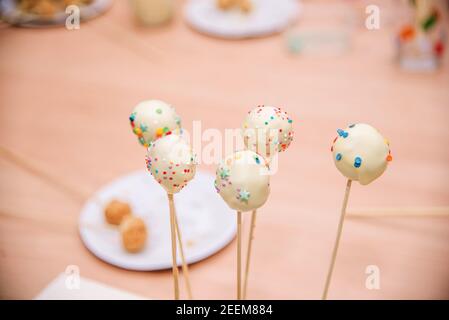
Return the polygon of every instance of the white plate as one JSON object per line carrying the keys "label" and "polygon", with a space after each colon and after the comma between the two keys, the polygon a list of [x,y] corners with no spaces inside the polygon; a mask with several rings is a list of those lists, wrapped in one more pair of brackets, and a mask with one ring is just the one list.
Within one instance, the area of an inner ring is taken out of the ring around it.
{"label": "white plate", "polygon": [[264,36],[279,32],[285,29],[297,16],[300,10],[300,5],[298,0],[253,0],[253,10],[248,14],[243,13],[239,10],[235,9],[224,11],[217,7],[216,0],[190,0],[185,9],[185,16],[186,20],[193,28],[202,33],[222,38],[235,39]]}
{"label": "white plate", "polygon": [[[43,27],[53,25],[64,25],[68,16],[65,12],[57,12],[51,17],[44,17],[34,14],[23,12],[18,8],[15,0],[0,0],[0,12],[2,12],[3,20],[13,25],[28,27]],[[112,4],[111,0],[95,0],[90,5],[80,6],[80,16],[82,20],[86,20],[91,19],[99,15],[108,9]]]}
{"label": "white plate", "polygon": [[[85,245],[94,255],[108,263],[126,269],[143,271],[168,269],[172,266],[168,202],[166,193],[147,171],[139,171],[122,177],[101,189],[96,195],[87,202],[81,212],[79,229],[81,237]],[[229,208],[215,191],[213,183],[215,176],[199,171],[193,180],[179,193],[174,196],[178,219],[184,244],[184,249],[187,263],[193,263],[204,259],[219,251],[235,237],[236,230],[235,213]],[[128,253],[123,249],[118,228],[112,227],[105,222],[103,208],[111,199],[118,199],[129,203],[135,215],[142,217],[145,221],[149,231],[149,235],[145,249],[138,253]],[[181,263],[178,250],[178,266]]]}

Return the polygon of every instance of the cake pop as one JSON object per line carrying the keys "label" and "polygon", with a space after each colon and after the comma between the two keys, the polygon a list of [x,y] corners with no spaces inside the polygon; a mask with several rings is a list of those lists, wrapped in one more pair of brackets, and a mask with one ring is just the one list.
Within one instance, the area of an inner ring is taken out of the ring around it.
{"label": "cake pop", "polygon": [[266,201],[270,192],[269,183],[269,178],[267,164],[263,157],[252,151],[248,150],[239,151],[226,157],[219,166],[216,174],[215,187],[217,191],[230,208],[243,212],[254,210],[262,206]]}
{"label": "cake pop", "polygon": [[369,184],[383,174],[387,167],[388,162],[392,160],[391,152],[389,148],[389,142],[374,128],[367,124],[360,123],[358,124],[353,124],[344,130],[340,129],[337,130],[338,135],[335,139],[332,148],[334,162],[338,170],[346,177],[351,180],[356,181],[363,185]]}
{"label": "cake pop", "polygon": [[259,106],[249,111],[243,125],[243,133],[245,145],[248,149],[254,151],[263,156],[269,158],[273,156],[277,152],[285,151],[289,146],[293,139],[294,132],[292,126],[292,120],[287,113],[278,107],[268,106]]}
{"label": "cake pop", "polygon": [[358,181],[362,185],[367,185],[383,174],[386,169],[388,162],[393,161],[389,147],[389,143],[375,128],[366,124],[360,123],[358,124],[352,124],[344,130],[340,129],[337,130],[338,135],[334,140],[331,149],[336,167],[348,179],[346,186],[337,233],[323,293],[322,298],[323,300],[327,299],[328,292],[342,232],[352,181]]}
{"label": "cake pop", "polygon": [[138,141],[145,147],[148,147],[152,141],[175,132],[179,132],[181,129],[181,121],[175,110],[171,105],[159,100],[148,100],[140,103],[135,107],[129,118],[133,133],[138,137]]}
{"label": "cake pop", "polygon": [[172,134],[164,137],[152,142],[148,149],[147,160],[147,168],[156,180],[170,195],[178,192],[195,176],[196,163],[195,156],[189,144],[180,136],[176,134]]}

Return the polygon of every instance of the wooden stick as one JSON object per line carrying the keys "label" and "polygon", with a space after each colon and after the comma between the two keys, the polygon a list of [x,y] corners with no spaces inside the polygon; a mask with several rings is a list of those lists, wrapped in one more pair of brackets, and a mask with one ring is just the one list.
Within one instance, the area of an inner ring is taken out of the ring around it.
{"label": "wooden stick", "polygon": [[324,290],[322,297],[322,301],[327,299],[328,291],[332,275],[333,270],[335,263],[338,249],[343,226],[344,219],[348,201],[349,197],[352,180],[348,179],[345,193],[343,203],[341,210],[341,215],[338,227],[335,243],[332,255],[331,262],[329,267]]}
{"label": "wooden stick", "polygon": [[246,299],[247,287],[248,280],[249,274],[250,259],[252,248],[252,242],[254,238],[254,232],[256,224],[256,220],[257,210],[253,210],[252,212],[251,219],[250,234],[249,232],[248,246],[246,260],[245,272],[243,288],[243,297],[244,301]]}
{"label": "wooden stick", "polygon": [[51,174],[39,167],[35,166],[33,162],[29,161],[27,158],[16,153],[3,146],[0,145],[0,156],[8,160],[29,173],[39,178],[44,181],[50,185],[66,192],[70,195],[75,196],[79,200],[84,201],[89,195],[89,193],[84,191],[77,187],[73,185],[66,183],[66,181],[55,175]]}
{"label": "wooden stick", "polygon": [[426,218],[445,217],[449,217],[449,206],[442,206],[440,207],[404,207],[376,208],[354,209],[348,211],[346,217],[349,218],[375,218],[398,217],[417,217]]}
{"label": "wooden stick", "polygon": [[172,268],[174,284],[174,296],[175,300],[179,300],[179,276],[177,264],[176,236],[175,219],[175,210],[173,198],[173,194],[168,194],[169,205],[170,211],[170,220],[171,234],[172,256]]}
{"label": "wooden stick", "polygon": [[242,220],[242,214],[239,210],[237,213],[237,300],[241,300],[241,248],[242,226],[241,228]]}
{"label": "wooden stick", "polygon": [[184,278],[187,291],[188,299],[191,300],[192,298],[192,294],[190,282],[189,269],[185,259],[183,244],[182,238],[176,214],[175,215],[175,223],[177,236],[178,240],[178,244],[180,248],[180,252],[182,263],[183,276]]}

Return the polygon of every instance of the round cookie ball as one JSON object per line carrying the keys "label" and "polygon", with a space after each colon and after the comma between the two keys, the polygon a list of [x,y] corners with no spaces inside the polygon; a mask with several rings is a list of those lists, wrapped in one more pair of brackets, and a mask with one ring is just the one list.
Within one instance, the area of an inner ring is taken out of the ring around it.
{"label": "round cookie ball", "polygon": [[146,226],[144,222],[141,218],[133,216],[129,216],[125,218],[120,226],[120,232],[124,248],[129,252],[135,253],[141,251],[144,247],[146,243],[147,235],[147,230]]}
{"label": "round cookie ball", "polygon": [[129,118],[133,133],[137,136],[138,140],[143,146],[148,147],[152,141],[172,133],[180,132],[181,128],[181,121],[175,110],[171,105],[159,100],[148,100],[140,103],[135,107]]}
{"label": "round cookie ball", "polygon": [[247,148],[261,155],[271,157],[277,152],[285,151],[289,146],[293,139],[294,132],[292,126],[292,120],[285,111],[280,108],[271,106],[259,106],[248,112],[248,114],[243,124],[243,135],[246,148]]}
{"label": "round cookie ball", "polygon": [[172,134],[164,137],[152,142],[148,149],[147,158],[147,168],[156,180],[170,195],[178,192],[194,177],[196,169],[196,161],[195,156],[189,144],[180,136],[176,134]]}
{"label": "round cookie ball", "polygon": [[268,168],[267,164],[264,158],[252,151],[248,150],[239,151],[226,157],[219,166],[216,172],[215,188],[220,195],[230,208],[235,210],[244,212],[254,210],[262,206],[267,200],[270,190]]}
{"label": "round cookie ball", "polygon": [[112,200],[106,207],[104,211],[106,220],[109,224],[117,225],[121,225],[120,224],[124,218],[132,214],[130,206],[127,203],[116,200]]}
{"label": "round cookie ball", "polygon": [[392,160],[391,152],[389,146],[389,142],[380,134],[378,130],[367,124],[360,123],[351,125],[344,130],[340,129],[337,130],[338,135],[335,139],[331,150],[333,153],[334,162],[338,170],[346,177],[351,180],[358,181],[363,185],[369,184],[383,174],[387,167],[388,162]]}

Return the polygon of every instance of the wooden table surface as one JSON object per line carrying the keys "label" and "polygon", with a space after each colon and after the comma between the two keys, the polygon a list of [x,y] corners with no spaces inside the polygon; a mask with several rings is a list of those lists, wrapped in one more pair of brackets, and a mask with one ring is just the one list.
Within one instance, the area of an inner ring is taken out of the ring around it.
{"label": "wooden table surface", "polygon": [[[194,32],[184,23],[180,8],[172,23],[164,27],[147,29],[136,26],[126,1],[117,1],[105,15],[81,25],[81,30],[0,28],[0,298],[32,298],[70,264],[78,265],[83,276],[148,297],[164,299],[172,298],[171,272],[129,272],[109,265],[96,258],[83,245],[76,229],[82,203],[100,187],[121,175],[144,167],[144,151],[132,136],[127,118],[133,106],[143,99],[156,98],[168,101],[176,107],[187,129],[191,130],[193,120],[201,120],[202,128],[239,128],[246,111],[259,104],[271,104],[284,107],[295,120],[295,142],[281,155],[279,172],[272,178],[270,199],[259,212],[254,247],[248,298],[261,299],[320,299],[333,244],[346,181],[334,167],[329,148],[336,129],[352,122],[367,122],[378,128],[391,142],[394,160],[381,178],[366,187],[354,183],[348,209],[424,207],[422,217],[396,217],[350,218],[346,221],[329,297],[335,299],[449,298],[449,216],[426,217],[432,208],[449,205],[449,63],[447,56],[441,69],[431,74],[411,74],[401,71],[393,61],[392,29],[386,27],[374,32],[355,26],[350,51],[339,57],[288,55],[283,35],[244,41],[217,40]],[[212,257],[191,266],[191,277],[195,299],[229,299],[235,296],[235,241]],[[365,269],[369,264],[380,267],[380,290],[367,290]],[[216,167],[203,165],[200,169],[213,172]]]}

